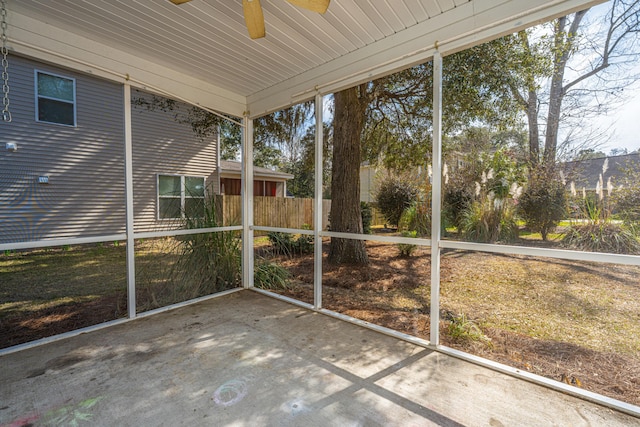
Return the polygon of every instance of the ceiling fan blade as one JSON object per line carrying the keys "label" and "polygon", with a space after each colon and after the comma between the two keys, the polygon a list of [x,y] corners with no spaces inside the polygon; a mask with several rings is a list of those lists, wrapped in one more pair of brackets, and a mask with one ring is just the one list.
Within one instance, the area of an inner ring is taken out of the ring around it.
{"label": "ceiling fan blade", "polygon": [[328,8],[331,0],[286,0],[291,4],[319,13],[324,14]]}
{"label": "ceiling fan blade", "polygon": [[243,0],[243,8],[246,26],[250,35],[251,39],[256,39],[265,37],[265,28],[263,12],[260,4],[260,0]]}
{"label": "ceiling fan blade", "polygon": [[172,3],[178,5],[191,1],[192,0],[170,0]]}

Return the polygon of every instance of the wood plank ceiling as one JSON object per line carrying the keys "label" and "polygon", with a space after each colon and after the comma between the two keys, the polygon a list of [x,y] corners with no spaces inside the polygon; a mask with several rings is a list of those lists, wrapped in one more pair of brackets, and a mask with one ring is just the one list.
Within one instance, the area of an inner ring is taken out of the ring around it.
{"label": "wood plank ceiling", "polygon": [[[437,22],[441,29],[449,23],[443,18],[451,15],[451,24],[460,21],[462,7],[466,16],[514,3],[508,16],[558,1],[532,0],[528,1],[484,0],[450,0],[333,0],[327,12],[320,15],[292,5],[284,0],[262,0],[267,36],[258,40],[250,40],[245,29],[241,0],[194,0],[178,7],[167,0],[9,0],[10,11],[117,50],[226,90],[245,98],[261,99],[259,94],[273,88],[278,92],[281,85],[338,60],[358,54],[361,50],[431,22]],[[567,8],[577,3],[585,4],[586,0],[569,0]],[[275,108],[265,104],[264,111]],[[484,4],[481,11],[475,4]]]}

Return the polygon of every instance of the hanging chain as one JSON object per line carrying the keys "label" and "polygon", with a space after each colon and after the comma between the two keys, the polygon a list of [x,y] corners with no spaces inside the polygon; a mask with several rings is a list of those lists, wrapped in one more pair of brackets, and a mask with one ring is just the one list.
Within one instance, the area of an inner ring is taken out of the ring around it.
{"label": "hanging chain", "polygon": [[3,109],[2,110],[2,119],[6,122],[11,122],[12,120],[11,114],[9,108],[10,101],[9,96],[10,89],[9,85],[8,64],[7,34],[6,36],[7,28],[6,16],[7,16],[6,0],[0,0],[0,13],[1,39],[2,45],[0,48],[0,52],[2,56],[1,64],[2,72],[2,91],[3,95],[2,102]]}

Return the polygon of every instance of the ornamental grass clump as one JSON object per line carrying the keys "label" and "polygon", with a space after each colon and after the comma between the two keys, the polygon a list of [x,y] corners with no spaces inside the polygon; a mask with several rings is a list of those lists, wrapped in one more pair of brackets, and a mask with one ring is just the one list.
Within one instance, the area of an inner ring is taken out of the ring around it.
{"label": "ornamental grass clump", "polygon": [[[224,231],[220,232],[197,233],[176,237],[178,257],[170,272],[169,276],[173,285],[163,290],[155,290],[165,295],[154,296],[155,301],[166,300],[172,302],[183,301],[233,288],[239,286],[241,278],[241,240],[238,231]],[[201,207],[184,213],[184,228],[193,230],[218,227],[222,225],[220,210],[214,195],[204,202]]]}
{"label": "ornamental grass clump", "polygon": [[563,245],[572,249],[591,252],[600,252],[622,254],[640,254],[640,242],[634,230],[627,227],[620,223],[614,223],[610,221],[602,221],[593,223],[579,224],[574,224],[567,230],[565,235],[562,240]]}
{"label": "ornamental grass clump", "polygon": [[515,241],[518,237],[519,231],[515,210],[509,201],[488,196],[478,200],[474,201],[471,205],[464,213],[461,223],[461,229],[463,237],[471,241],[485,243],[493,243],[498,241],[509,242]]}
{"label": "ornamental grass clump", "polygon": [[431,210],[427,200],[426,202],[417,200],[410,205],[402,214],[399,223],[399,230],[404,231],[415,231],[418,236],[429,236],[431,232]]}
{"label": "ornamental grass clump", "polygon": [[451,217],[457,222],[457,229],[464,239],[480,243],[511,242],[518,238],[519,231],[516,207],[523,188],[519,185],[524,181],[522,169],[511,152],[504,149],[500,149],[491,155],[486,155],[481,158],[477,165],[484,165],[485,169],[476,169],[474,181],[467,182],[465,186],[468,190],[464,193],[457,193],[461,198],[455,198],[449,202],[459,202],[459,206],[464,206],[464,211]]}
{"label": "ornamental grass clump", "polygon": [[451,338],[457,341],[469,341],[480,342],[485,344],[491,346],[491,339],[483,333],[478,325],[464,314],[452,317],[448,326],[448,332]]}
{"label": "ornamental grass clump", "polygon": [[[406,258],[411,257],[417,248],[417,245],[411,244],[402,243],[398,243],[397,246],[400,252],[400,256]],[[403,231],[401,234],[402,237],[415,238],[417,237],[417,231]]]}
{"label": "ornamental grass clump", "polygon": [[[595,197],[586,193],[583,188],[581,201],[577,201],[576,205],[581,206],[578,220],[571,223],[567,229],[561,243],[566,247],[572,249],[591,252],[600,252],[622,254],[640,254],[640,241],[632,223],[615,220],[611,213],[611,203],[614,190],[610,176],[606,183],[604,178],[608,167],[608,161],[605,159],[596,188]],[[575,199],[579,197],[572,184],[572,195]]]}
{"label": "ornamental grass clump", "polygon": [[516,206],[517,201],[522,192],[522,188],[515,182],[510,185],[504,180],[498,183],[494,181],[493,169],[483,173],[481,182],[475,182],[475,198],[468,208],[463,213],[460,224],[460,230],[464,238],[474,242],[493,243],[498,241],[507,242],[515,241],[519,234],[519,228],[517,223]]}
{"label": "ornamental grass clump", "polygon": [[261,258],[256,261],[254,268],[254,284],[257,288],[272,290],[285,290],[291,288],[291,273],[281,265],[264,258]]}

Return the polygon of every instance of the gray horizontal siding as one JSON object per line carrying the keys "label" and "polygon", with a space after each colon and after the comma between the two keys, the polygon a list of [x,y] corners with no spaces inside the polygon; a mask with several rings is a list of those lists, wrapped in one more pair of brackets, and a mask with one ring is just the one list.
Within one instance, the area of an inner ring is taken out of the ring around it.
{"label": "gray horizontal siding", "polygon": [[[0,122],[0,244],[56,238],[99,236],[125,232],[124,136],[123,91],[122,85],[16,56],[10,56],[11,113],[13,118],[11,123]],[[186,112],[188,107],[179,103],[171,113],[133,106],[132,119],[134,182],[134,210],[136,231],[153,231],[176,227],[173,221],[157,220],[156,174],[205,176],[210,190],[217,192],[215,136],[203,141],[195,136],[190,125],[176,122],[175,116]],[[34,73],[35,69],[76,79],[77,127],[37,122],[35,118],[35,100]],[[18,143],[18,151],[10,152],[5,149],[5,142]],[[49,176],[49,184],[38,184],[38,176]],[[137,91],[133,96],[151,96]]]}
{"label": "gray horizontal siding", "polygon": [[[20,57],[9,56],[12,123],[0,122],[0,244],[47,239],[98,236],[125,232],[124,136],[123,89],[121,85]],[[175,222],[157,220],[156,175],[161,174],[205,176],[210,190],[218,192],[216,174],[216,137],[203,141],[197,138],[189,125],[178,123],[174,115],[186,112],[188,107],[179,103],[171,113],[133,106],[132,117],[135,227],[137,231],[152,231],[175,227]],[[77,127],[36,122],[35,115],[34,69],[76,79]],[[6,141],[19,144],[16,153],[5,150]],[[38,184],[38,176],[49,176],[49,184]],[[150,95],[135,91],[133,97]]]}
{"label": "gray horizontal siding", "polygon": [[[150,110],[144,106],[134,106],[132,114],[133,160],[134,180],[134,231],[157,231],[176,227],[175,220],[157,220],[157,174],[196,176],[205,176],[209,192],[218,192],[218,183],[216,171],[217,160],[216,137],[198,138],[189,124],[180,123],[180,119],[185,117],[190,107],[177,103],[172,111],[164,111],[158,108]],[[151,95],[138,91],[133,91],[131,99],[141,98],[151,100]]]}
{"label": "gray horizontal siding", "polygon": [[[9,56],[12,123],[0,122],[0,242],[6,243],[55,238],[66,238],[112,234],[124,231],[124,171],[123,118],[123,94],[121,85],[16,56]],[[77,127],[35,122],[35,107],[34,69],[76,79]],[[5,151],[5,142],[18,143],[18,150],[14,152]],[[49,176],[49,184],[38,184],[38,176]]]}

